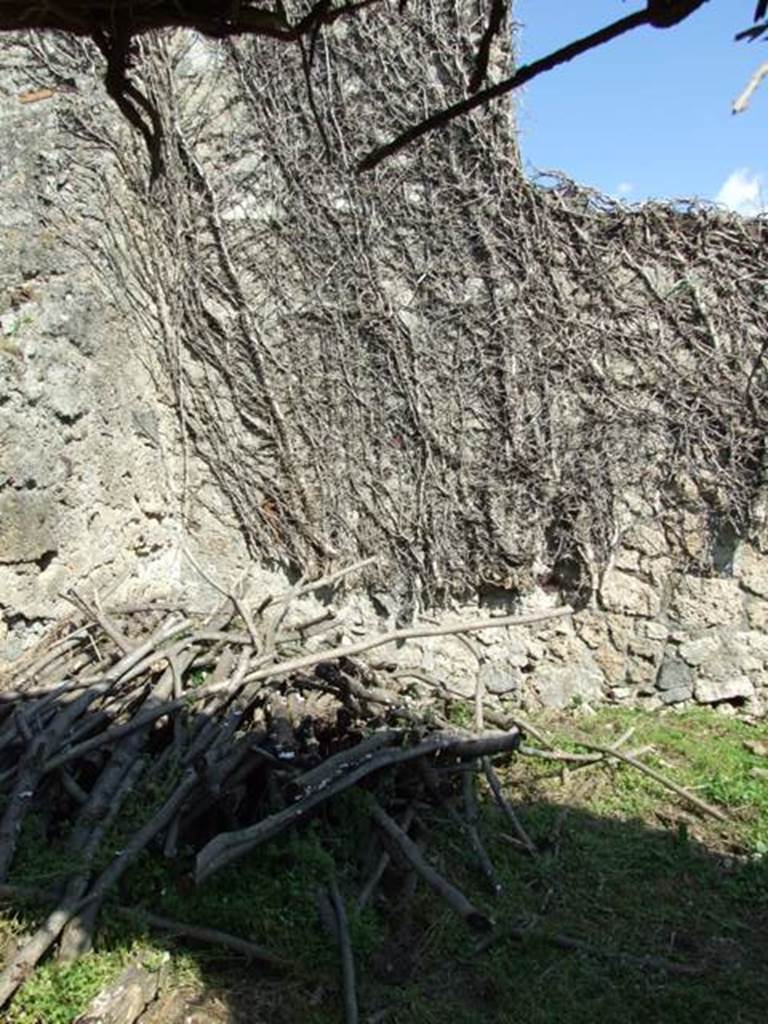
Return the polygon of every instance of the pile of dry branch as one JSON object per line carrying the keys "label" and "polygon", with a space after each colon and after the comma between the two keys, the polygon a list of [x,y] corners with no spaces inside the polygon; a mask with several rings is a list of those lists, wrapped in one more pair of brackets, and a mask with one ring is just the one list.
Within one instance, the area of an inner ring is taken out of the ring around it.
{"label": "pile of dry branch", "polygon": [[[19,665],[0,696],[0,775],[5,793],[0,832],[0,882],[7,883],[26,816],[38,816],[48,837],[65,843],[72,864],[53,889],[34,894],[54,907],[37,931],[23,942],[0,975],[0,1005],[5,1005],[41,959],[57,944],[59,958],[72,959],[90,947],[101,906],[139,854],[150,849],[176,860],[191,883],[199,883],[260,844],[303,823],[352,786],[364,788],[383,846],[377,869],[362,883],[361,904],[370,897],[391,855],[401,858],[473,929],[490,932],[494,921],[430,865],[407,832],[426,806],[448,807],[495,891],[497,880],[476,824],[475,781],[482,774],[503,811],[521,851],[535,857],[536,847],[503,794],[491,758],[515,752],[585,762],[616,756],[642,767],[632,756],[610,748],[576,755],[527,747],[521,724],[486,706],[478,690],[474,731],[450,726],[439,681],[385,664],[373,667],[358,656],[395,639],[513,625],[570,613],[567,608],[520,617],[458,623],[452,627],[418,627],[337,645],[339,623],[332,610],[303,623],[290,616],[292,601],[314,590],[335,586],[347,573],[343,571],[252,606],[239,591],[226,597],[219,611],[199,622],[176,611],[143,608],[109,613],[71,592],[79,611],[24,665]],[[275,955],[240,938],[140,911],[144,924],[222,945],[274,965]],[[108,840],[127,800],[156,788],[161,778],[162,797],[146,798],[144,815],[116,852]],[[343,902],[332,884],[327,895],[344,960],[350,1019],[354,1019],[354,980]],[[4,898],[28,897],[31,891],[11,883],[0,886]],[[108,911],[130,915],[136,911],[111,900]],[[463,803],[463,814],[452,805],[454,795]]]}

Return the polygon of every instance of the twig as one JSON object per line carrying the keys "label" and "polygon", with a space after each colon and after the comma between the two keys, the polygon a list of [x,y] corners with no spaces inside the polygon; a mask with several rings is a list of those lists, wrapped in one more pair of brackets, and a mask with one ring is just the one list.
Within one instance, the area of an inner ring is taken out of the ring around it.
{"label": "twig", "polygon": [[524,756],[528,756],[546,760],[569,763],[580,764],[591,764],[598,763],[604,759],[603,754],[581,754],[557,750],[542,750],[525,744],[521,744],[520,749],[520,754]]}
{"label": "twig", "polygon": [[138,923],[143,923],[153,928],[169,932],[177,936],[229,949],[242,954],[251,960],[257,960],[276,967],[289,967],[289,962],[259,945],[213,928],[190,924],[167,918],[144,909],[118,905],[115,909],[120,915],[134,920]]}
{"label": "twig", "polygon": [[257,650],[259,646],[259,638],[252,619],[244,602],[238,591],[248,577],[248,571],[244,572],[241,578],[232,590],[228,590],[220,585],[200,564],[185,545],[181,550],[195,569],[211,587],[233,604],[247,629],[253,645]]}
{"label": "twig", "polygon": [[538,856],[538,849],[519,819],[511,804],[506,798],[499,780],[490,762],[487,758],[482,761],[484,773],[498,805],[510,823],[515,833],[523,844],[526,850],[534,857]]}
{"label": "twig", "polygon": [[433,114],[402,132],[390,142],[371,151],[358,165],[358,172],[370,170],[414,141],[435,130],[442,128],[457,118],[487,104],[491,101],[519,88],[536,77],[582,54],[648,22],[650,17],[647,11],[641,11],[618,20],[601,29],[519,69],[513,76]]}
{"label": "twig", "polygon": [[102,611],[99,603],[98,596],[95,596],[95,607],[91,606],[74,587],[72,587],[60,596],[72,603],[85,615],[99,625],[104,632],[124,654],[130,653],[133,646],[123,635],[107,615]]}
{"label": "twig", "polygon": [[357,1024],[358,1018],[358,1010],[356,990],[354,961],[345,905],[339,889],[337,880],[334,875],[330,883],[330,897],[336,919],[338,944],[341,958],[344,996],[345,1018],[346,1024]]}
{"label": "twig", "polygon": [[[276,967],[287,967],[291,963],[254,943],[216,929],[190,924],[165,917],[139,907],[132,907],[118,904],[110,908],[116,913],[133,921],[137,924],[169,932],[176,936],[226,948],[242,954],[249,959],[260,961]],[[0,900],[22,900],[38,903],[52,903],[56,901],[55,893],[27,886],[1,884],[0,889]]]}
{"label": "twig", "polygon": [[4,1007],[16,991],[27,979],[36,965],[49,949],[82,901],[63,900],[56,909],[47,917],[45,922],[35,933],[30,940],[21,947],[0,974],[0,1010]]}
{"label": "twig", "polygon": [[558,933],[554,934],[531,927],[522,927],[511,925],[504,925],[500,930],[482,940],[475,948],[474,954],[481,953],[499,941],[510,939],[517,941],[539,941],[563,950],[576,952],[597,958],[615,959],[631,967],[664,972],[670,974],[684,976],[696,976],[704,973],[704,968],[675,962],[658,956],[639,956],[606,950],[574,938]]}
{"label": "twig", "polygon": [[291,608],[291,603],[296,597],[307,577],[303,573],[289,594],[284,600],[282,608],[266,626],[263,644],[263,649],[264,653],[269,653],[273,651],[277,644],[277,637],[281,626]]}
{"label": "twig", "polygon": [[478,47],[473,73],[467,88],[469,93],[474,93],[478,91],[486,76],[488,68],[491,48],[494,39],[502,27],[507,11],[507,5],[506,0],[492,0],[487,24]]}
{"label": "twig", "polygon": [[448,905],[474,929],[480,931],[490,931],[493,927],[492,920],[467,900],[463,893],[440,875],[426,860],[418,847],[399,826],[374,800],[370,811],[374,820],[394,842],[402,854],[417,873],[445,900]]}
{"label": "twig", "polygon": [[755,92],[765,77],[768,76],[768,62],[764,62],[756,70],[751,77],[747,85],[734,102],[732,106],[732,113],[737,114],[746,110]]}
{"label": "twig", "polygon": [[[366,906],[390,863],[392,857],[385,849],[380,855],[373,871],[361,890],[357,902],[358,912]],[[403,816],[400,826],[406,835],[415,817],[415,807],[411,803]]]}
{"label": "twig", "polygon": [[615,757],[645,774],[683,798],[703,812],[723,822],[727,822],[730,820],[726,814],[719,809],[705,802],[686,789],[639,760],[631,754],[621,752],[613,747],[607,747],[580,741],[576,741],[582,746],[608,756]]}
{"label": "twig", "polygon": [[523,615],[483,619],[443,626],[427,626],[391,631],[356,643],[335,647],[316,654],[302,656],[282,662],[249,674],[246,678],[247,682],[279,676],[308,668],[324,661],[331,661],[344,657],[353,657],[364,652],[387,644],[415,638],[455,635],[496,628],[527,625],[573,614],[573,609],[567,606],[560,608],[530,613]]}
{"label": "twig", "polygon": [[371,556],[304,585],[297,592],[293,588],[280,594],[266,598],[256,611],[260,614],[273,604],[290,600],[301,597],[320,589],[331,587],[347,576],[377,562],[377,556]]}

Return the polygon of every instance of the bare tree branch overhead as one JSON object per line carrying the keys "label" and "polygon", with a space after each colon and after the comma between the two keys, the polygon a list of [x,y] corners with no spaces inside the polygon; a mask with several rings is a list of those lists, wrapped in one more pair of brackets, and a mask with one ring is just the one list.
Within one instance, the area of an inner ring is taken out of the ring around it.
{"label": "bare tree branch overhead", "polygon": [[[135,39],[147,33],[168,28],[188,28],[214,38],[259,36],[304,49],[308,39],[310,60],[320,31],[341,20],[362,15],[363,10],[374,6],[388,10],[394,18],[400,18],[413,7],[404,0],[396,5],[388,0],[358,0],[336,3],[331,0],[298,1],[287,6],[280,0],[274,0],[274,9],[268,6],[269,0],[225,4],[201,0],[61,0],[57,4],[46,0],[33,5],[19,0],[0,0],[0,31],[43,30],[64,32],[93,39],[106,60],[105,82],[107,91],[128,121],[142,135],[150,154],[152,179],[157,178],[162,170],[163,134],[155,103],[140,91],[129,75],[136,58]],[[488,0],[484,31],[470,45],[474,52],[474,71],[466,86],[465,95],[399,132],[393,139],[372,149],[359,164],[358,170],[368,170],[423,136],[517,89],[535,77],[631,31],[646,25],[664,29],[679,25],[709,0],[647,0],[647,6],[518,69],[512,76],[482,89],[494,40],[509,30],[507,0]],[[752,19],[754,24],[736,37],[753,40],[768,34],[766,0],[758,0]],[[310,77],[306,77],[307,103],[312,106]],[[743,100],[733,108],[737,111],[745,108]],[[413,30],[404,22],[404,31]]]}

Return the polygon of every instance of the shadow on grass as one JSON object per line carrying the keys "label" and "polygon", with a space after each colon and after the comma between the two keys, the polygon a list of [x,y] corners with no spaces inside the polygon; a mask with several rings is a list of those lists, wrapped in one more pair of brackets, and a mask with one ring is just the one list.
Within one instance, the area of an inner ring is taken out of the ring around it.
{"label": "shadow on grass", "polygon": [[[517,1021],[570,1024],[619,1019],[623,1022],[763,1022],[768,1012],[768,866],[765,859],[734,856],[718,823],[703,842],[691,838],[684,814],[670,830],[651,827],[646,821],[604,816],[548,800],[532,799],[519,810],[541,853],[537,859],[522,854],[508,838],[508,824],[493,804],[481,803],[479,826],[503,891],[494,896],[461,829],[449,815],[426,808],[415,829],[432,864],[496,921],[491,936],[477,936],[394,856],[368,908],[358,914],[356,899],[378,852],[368,817],[366,792],[345,793],[298,832],[270,843],[195,889],[190,885],[184,858],[168,862],[159,851],[147,851],[123,878],[114,899],[189,923],[207,925],[264,945],[291,962],[286,971],[267,971],[220,950],[182,945],[119,919],[105,905],[97,951],[85,961],[68,968],[44,968],[10,1008],[8,1024],[65,1024],[75,1018],[62,1006],[68,971],[75,980],[73,1006],[122,962],[138,955],[159,965],[164,949],[174,950],[167,987],[187,994],[152,1024],[213,1021],[323,1024],[343,1020],[337,951],[317,919],[316,892],[335,872],[346,897],[356,958],[361,1021],[422,1024]],[[14,869],[14,881],[43,885],[56,870],[57,845],[27,822]],[[642,961],[659,957],[692,973],[679,974]],[[19,920],[27,927],[34,918],[26,909]],[[562,939],[574,940],[575,949],[562,948]]]}

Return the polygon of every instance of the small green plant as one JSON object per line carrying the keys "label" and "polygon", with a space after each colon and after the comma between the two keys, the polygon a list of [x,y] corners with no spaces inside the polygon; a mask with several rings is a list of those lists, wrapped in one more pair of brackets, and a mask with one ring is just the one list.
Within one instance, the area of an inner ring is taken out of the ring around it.
{"label": "small green plant", "polygon": [[447,718],[452,724],[462,728],[471,728],[474,718],[474,708],[469,702],[455,701],[449,704],[447,710]]}
{"label": "small green plant", "polygon": [[118,972],[125,959],[120,953],[92,953],[67,966],[49,963],[38,968],[17,996],[4,1019],[7,1024],[70,1024],[76,1016],[84,1011],[90,1001]]}

